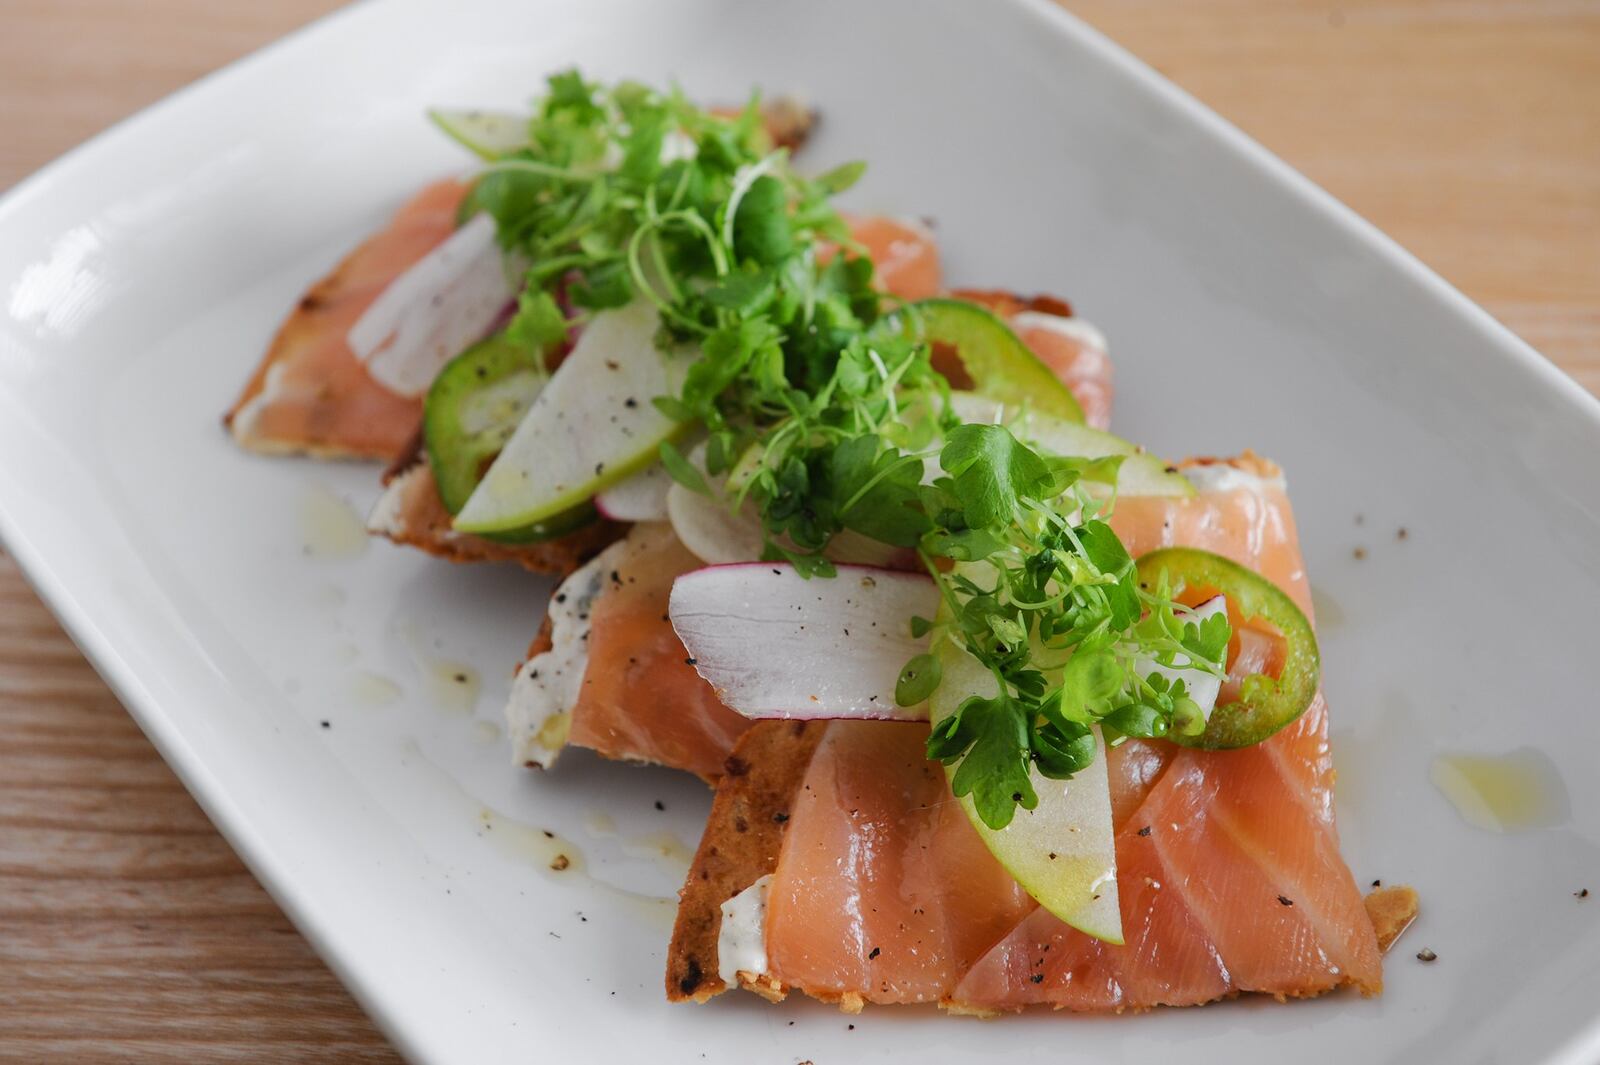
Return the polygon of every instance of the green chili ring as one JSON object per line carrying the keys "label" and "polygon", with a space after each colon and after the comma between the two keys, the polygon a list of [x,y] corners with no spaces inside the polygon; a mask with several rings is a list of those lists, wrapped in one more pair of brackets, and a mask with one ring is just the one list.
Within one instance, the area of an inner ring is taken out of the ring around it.
{"label": "green chili ring", "polygon": [[[1310,621],[1287,594],[1259,574],[1218,555],[1197,549],[1179,547],[1157,550],[1141,556],[1136,563],[1141,588],[1156,586],[1164,572],[1169,585],[1214,589],[1226,597],[1230,613],[1247,620],[1261,619],[1275,628],[1285,641],[1287,651],[1280,675],[1275,679],[1258,674],[1246,679],[1239,701],[1215,706],[1204,731],[1196,737],[1170,737],[1181,745],[1206,749],[1234,749],[1259,743],[1295,721],[1314,700],[1320,681],[1320,653]],[[1258,676],[1266,683],[1249,683]]]}
{"label": "green chili ring", "polygon": [[459,512],[480,481],[485,468],[503,446],[548,379],[542,352],[495,335],[471,346],[447,363],[430,386],[424,405],[423,437],[443,505],[453,515]]}
{"label": "green chili ring", "polygon": [[873,328],[920,341],[951,345],[979,393],[1011,405],[1029,408],[1069,422],[1084,423],[1084,413],[1073,393],[1000,317],[978,304],[945,296],[909,303]]}

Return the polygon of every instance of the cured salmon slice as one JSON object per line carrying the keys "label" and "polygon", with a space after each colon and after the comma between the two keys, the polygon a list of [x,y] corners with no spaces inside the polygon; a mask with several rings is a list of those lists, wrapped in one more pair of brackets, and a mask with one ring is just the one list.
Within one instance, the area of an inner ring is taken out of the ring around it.
{"label": "cured salmon slice", "polygon": [[[1198,1004],[1248,991],[1296,998],[1349,985],[1368,995],[1382,991],[1381,961],[1373,924],[1337,847],[1325,702],[1320,695],[1297,721],[1262,744],[1237,751],[1199,751],[1133,740],[1108,754],[1125,946],[1111,946],[1072,929],[1028,900],[988,855],[944,788],[942,770],[921,758],[925,726],[871,722],[831,722],[788,804],[789,822],[767,891],[765,988],[797,989],[853,1010],[865,1002],[937,1001],[956,1011],[988,1014],[1039,1004],[1085,1012]],[[1309,594],[1289,506],[1276,468],[1252,455],[1234,461],[1188,463],[1203,489],[1191,499],[1124,497],[1112,522],[1134,556],[1168,545],[1201,546],[1255,569],[1281,585],[1310,616]],[[725,881],[753,883],[760,866]],[[713,817],[708,839],[730,831]]]}
{"label": "cured salmon slice", "polygon": [[[857,216],[843,215],[849,227],[851,237],[865,248],[874,265],[874,284],[883,292],[907,301],[920,300],[938,295],[942,288],[942,268],[936,238],[931,228],[920,220],[882,216]],[[830,253],[825,249],[819,257],[825,258]]]}
{"label": "cured salmon slice", "polygon": [[943,768],[925,759],[926,724],[839,720],[829,726],[793,800],[789,824],[768,894],[767,941],[770,972],[777,981],[828,1001],[851,1003],[854,996],[875,1003],[940,1002],[977,960],[1031,910],[1035,904],[988,852],[960,805],[951,799]]}
{"label": "cured salmon slice", "polygon": [[252,450],[279,454],[306,453],[322,458],[390,459],[405,446],[420,420],[421,400],[396,394],[373,380],[346,342],[346,333],[391,282],[454,232],[457,210],[468,186],[452,178],[429,185],[398,212],[386,227],[367,239],[306,293],[279,329],[264,358],[224,421],[237,443]]}
{"label": "cured salmon slice", "polygon": [[563,743],[589,748],[608,758],[665,765],[694,773],[709,781],[720,776],[737,740],[753,723],[723,706],[709,684],[697,674],[667,616],[671,585],[678,575],[702,565],[664,524],[635,525],[627,538],[561,586],[551,613],[581,627],[564,640],[583,644],[581,676],[570,690],[551,671],[573,668],[566,660],[549,657],[562,634],[551,624],[536,639],[513,687],[511,719],[512,738],[525,762],[546,766]]}
{"label": "cured salmon slice", "polygon": [[[673,551],[652,551],[629,560],[630,577],[652,596],[623,596],[614,584],[603,582],[595,587],[595,614],[623,627],[638,646],[651,648],[646,668],[617,669],[614,663],[641,657],[619,649],[613,653],[591,633],[586,670],[610,672],[593,687],[585,680],[585,698],[571,711],[571,741],[617,759],[654,763],[685,769],[712,780],[749,722],[721,706],[705,683],[681,661],[685,653],[664,613],[673,578],[701,564],[672,538]],[[368,526],[394,540],[459,561],[510,558],[545,572],[562,572],[555,564],[573,561],[574,552],[563,552],[564,540],[518,548],[455,534],[425,474],[407,474],[408,480],[394,479]],[[512,711],[512,732],[519,762],[543,767],[554,760],[565,735],[561,727],[547,726],[549,695],[540,694],[538,712]],[[1060,300],[989,291],[980,294],[987,306],[1034,308],[1040,313],[1070,315],[1070,307]],[[530,659],[551,651],[555,639],[548,619],[529,652]],[[664,692],[673,713],[661,713]]]}

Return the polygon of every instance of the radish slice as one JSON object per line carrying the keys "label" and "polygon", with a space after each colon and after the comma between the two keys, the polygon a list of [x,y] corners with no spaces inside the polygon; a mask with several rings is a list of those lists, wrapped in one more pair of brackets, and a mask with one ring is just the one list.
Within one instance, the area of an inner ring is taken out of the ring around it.
{"label": "radish slice", "polygon": [[424,393],[445,363],[488,332],[515,296],[514,271],[505,261],[496,242],[494,219],[481,212],[392,282],[365,311],[347,333],[347,343],[375,380],[400,395],[413,396]]}
{"label": "radish slice", "polygon": [[[735,514],[724,502],[673,483],[665,496],[667,516],[684,547],[712,566],[758,560],[763,552],[764,540],[760,522],[749,505]],[[918,571],[921,566],[914,549],[898,548],[845,529],[836,535],[824,552],[829,559],[837,563],[901,570]]]}
{"label": "radish slice", "polygon": [[692,554],[711,565],[748,562],[758,559],[762,553],[764,541],[759,520],[746,508],[736,513],[717,498],[704,495],[674,482],[665,494],[667,515],[679,539]]}
{"label": "radish slice", "polygon": [[898,707],[893,696],[902,666],[927,649],[927,638],[911,636],[910,621],[913,616],[932,618],[938,607],[938,592],[928,576],[860,566],[839,566],[838,577],[806,579],[787,564],[746,563],[709,567],[684,574],[673,583],[668,615],[698,673],[711,684],[724,704],[748,718],[927,720],[927,706]]}
{"label": "radish slice", "polygon": [[[1223,680],[1203,669],[1192,667],[1167,667],[1159,665],[1153,658],[1141,655],[1135,661],[1135,670],[1141,677],[1159,673],[1170,681],[1183,680],[1189,697],[1196,703],[1207,721],[1216,704]],[[1225,596],[1217,595],[1212,597],[1193,609],[1192,613],[1180,616],[1180,620],[1192,621],[1197,625],[1214,615],[1227,613]]]}
{"label": "radish slice", "polygon": [[614,521],[633,522],[663,522],[669,519],[667,501],[669,490],[675,484],[662,465],[657,463],[596,494],[594,501],[597,511],[604,517]]}

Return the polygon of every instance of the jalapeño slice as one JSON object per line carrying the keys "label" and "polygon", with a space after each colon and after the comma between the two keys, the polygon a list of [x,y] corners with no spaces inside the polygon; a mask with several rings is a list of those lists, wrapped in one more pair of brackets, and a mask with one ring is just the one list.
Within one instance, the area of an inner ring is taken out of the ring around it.
{"label": "jalape\u00f1o slice", "polygon": [[1192,548],[1166,548],[1141,555],[1136,564],[1140,586],[1155,587],[1164,575],[1170,588],[1223,594],[1235,626],[1257,620],[1267,623],[1283,640],[1286,652],[1281,672],[1276,678],[1256,673],[1244,679],[1237,701],[1216,705],[1203,732],[1186,738],[1174,732],[1169,738],[1182,745],[1210,749],[1240,748],[1261,742],[1297,719],[1313,701],[1320,680],[1320,658],[1317,642],[1309,620],[1284,592],[1261,575],[1216,554]]}
{"label": "jalape\u00f1o slice", "polygon": [[[1085,415],[1070,390],[1000,317],[978,304],[950,298],[932,298],[905,305],[874,328],[934,344],[934,365],[951,377],[953,387],[963,388],[962,374],[971,381],[972,390],[1015,407],[1025,407],[1069,422],[1082,423]],[[941,357],[941,349],[953,350],[959,366]]]}

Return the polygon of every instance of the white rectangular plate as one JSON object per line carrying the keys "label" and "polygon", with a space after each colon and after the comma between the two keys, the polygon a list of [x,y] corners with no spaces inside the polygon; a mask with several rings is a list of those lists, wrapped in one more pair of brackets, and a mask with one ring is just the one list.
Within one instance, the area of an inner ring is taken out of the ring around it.
{"label": "white rectangular plate", "polygon": [[[1600,584],[1600,412],[1595,401],[1382,236],[1139,64],[1044,2],[779,3],[480,0],[464,5],[403,0],[350,9],[181,94],[70,155],[6,197],[0,216],[0,530],[47,600],[257,874],[404,1051],[419,1061],[971,1062],[975,1060],[1297,1062],[1591,1062],[1599,1055],[1600,904],[1572,894],[1600,882],[1600,728],[1591,679]],[[1288,468],[1310,569],[1321,595],[1345,852],[1359,880],[1411,881],[1422,890],[1425,915],[1387,964],[1388,993],[1372,1002],[1345,995],[1288,1006],[1258,1001],[1110,1019],[1041,1014],[984,1024],[919,1009],[871,1009],[853,1021],[807,1001],[775,1007],[734,995],[705,1008],[668,1007],[660,987],[665,938],[683,855],[659,833],[692,844],[708,801],[697,782],[577,756],[544,777],[511,769],[495,725],[509,670],[539,623],[546,585],[507,568],[459,569],[377,543],[353,557],[329,557],[317,504],[330,491],[362,508],[376,494],[372,470],[245,456],[216,424],[286,308],[307,285],[420,184],[466,161],[419,118],[427,104],[518,105],[553,70],[575,62],[594,75],[680,80],[700,100],[738,101],[751,84],[807,92],[825,113],[813,165],[866,156],[873,166],[854,203],[937,218],[951,281],[1066,294],[1113,339],[1121,431],[1169,455],[1260,449]],[[1543,752],[1564,777],[1570,811],[1555,828],[1502,836],[1468,827],[1427,780],[1437,751],[1507,752],[1527,745]],[[485,678],[470,708],[436,695],[429,677],[458,660]],[[545,827],[568,839],[588,872],[550,873]]]}

